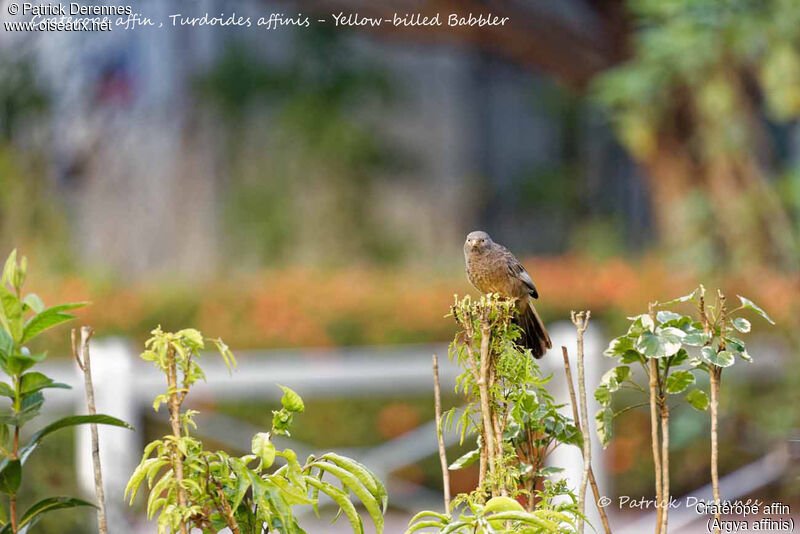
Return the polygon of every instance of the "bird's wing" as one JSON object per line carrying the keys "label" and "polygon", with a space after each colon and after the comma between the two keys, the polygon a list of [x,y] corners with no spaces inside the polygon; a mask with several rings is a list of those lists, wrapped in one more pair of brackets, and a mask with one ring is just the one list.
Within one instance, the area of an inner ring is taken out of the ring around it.
{"label": "bird's wing", "polygon": [[524,284],[529,290],[530,295],[534,298],[538,298],[538,292],[531,277],[524,267],[516,258],[512,253],[503,247],[503,251],[507,261],[508,269],[511,275],[523,282]]}

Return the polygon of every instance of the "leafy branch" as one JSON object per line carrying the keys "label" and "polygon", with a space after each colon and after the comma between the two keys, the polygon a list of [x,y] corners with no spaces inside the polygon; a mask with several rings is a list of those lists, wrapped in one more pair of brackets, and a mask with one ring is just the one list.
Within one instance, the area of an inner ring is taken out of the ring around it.
{"label": "leafy branch", "polygon": [[[317,510],[320,492],[330,497],[339,507],[355,534],[364,534],[363,523],[351,499],[351,492],[364,505],[379,534],[383,531],[383,518],[388,502],[385,486],[366,467],[351,459],[330,453],[317,457],[312,456],[302,465],[292,449],[277,450],[272,439],[274,435],[289,435],[294,416],[306,410],[302,398],[288,387],[280,386],[283,391],[280,409],[273,411],[271,431],[257,433],[252,439],[250,453],[239,457],[220,451],[206,451],[202,443],[191,435],[196,411],[181,409],[193,384],[205,377],[198,361],[207,341],[198,330],[187,329],[168,334],[157,327],[140,357],[155,364],[167,379],[167,392],[156,397],[153,406],[157,411],[162,403],[168,406],[171,433],[145,446],[141,462],[130,478],[125,494],[132,504],[141,485],[146,481],[148,489],[147,512],[149,518],[157,517],[158,533],[186,532],[195,527],[208,534],[227,528],[235,534],[262,534],[266,533],[303,534],[293,507],[307,505]],[[229,368],[236,366],[235,357],[221,339],[211,340]],[[323,479],[325,475],[337,483],[340,488]],[[279,458],[284,465],[276,466]]]}
{"label": "leafy branch", "polygon": [[9,399],[10,407],[0,415],[0,492],[8,496],[9,502],[8,511],[0,506],[0,534],[13,534],[26,532],[46,514],[55,510],[94,505],[84,500],[64,496],[46,498],[32,505],[20,516],[19,511],[18,493],[22,480],[24,464],[46,436],[60,429],[83,424],[103,424],[127,428],[132,428],[127,423],[111,416],[99,414],[66,417],[55,421],[33,433],[26,444],[21,444],[21,429],[38,417],[44,401],[44,390],[53,388],[68,389],[66,384],[57,383],[42,373],[30,370],[46,358],[46,352],[32,353],[27,345],[44,332],[75,317],[69,311],[85,306],[84,302],[57,305],[47,308],[39,296],[33,293],[23,294],[23,288],[27,275],[27,260],[24,256],[18,259],[15,249],[5,262],[0,281],[0,368],[9,382],[0,381],[0,395]]}

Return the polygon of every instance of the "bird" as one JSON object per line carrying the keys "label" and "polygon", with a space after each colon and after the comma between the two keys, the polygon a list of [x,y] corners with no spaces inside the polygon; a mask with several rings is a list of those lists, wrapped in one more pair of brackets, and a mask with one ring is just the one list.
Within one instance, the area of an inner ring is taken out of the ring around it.
{"label": "bird", "polygon": [[464,245],[464,253],[467,278],[472,285],[483,294],[494,293],[504,298],[516,299],[517,323],[522,328],[522,336],[518,343],[522,347],[529,348],[535,358],[541,358],[552,345],[549,335],[533,304],[533,299],[538,299],[538,292],[530,275],[519,261],[506,247],[494,242],[485,231],[473,231],[467,235]]}

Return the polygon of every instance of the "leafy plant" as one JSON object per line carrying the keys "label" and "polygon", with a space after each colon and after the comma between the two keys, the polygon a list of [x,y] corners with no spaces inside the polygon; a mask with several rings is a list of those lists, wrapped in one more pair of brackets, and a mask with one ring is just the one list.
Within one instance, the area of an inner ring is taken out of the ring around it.
{"label": "leafy plant", "polygon": [[[479,485],[473,493],[457,495],[453,501],[454,508],[460,507],[461,513],[456,515],[422,512],[412,520],[408,533],[428,528],[444,533],[475,532],[574,532],[578,514],[574,496],[562,481],[554,482],[549,478],[560,469],[545,466],[545,459],[560,443],[579,445],[582,439],[572,420],[562,414],[545,387],[551,378],[543,376],[529,350],[520,348],[516,343],[521,331],[514,322],[515,308],[513,299],[503,299],[496,295],[488,295],[474,301],[468,296],[455,302],[450,313],[457,323],[459,330],[450,346],[450,357],[464,370],[457,378],[456,391],[466,396],[467,404],[461,409],[451,409],[443,415],[447,427],[457,423],[463,441],[468,434],[476,437],[476,448],[452,463],[449,468],[455,471],[479,461]],[[567,495],[567,499],[555,504],[554,497]]]}
{"label": "leafy plant", "polygon": [[[188,328],[171,334],[157,328],[147,342],[142,358],[153,363],[166,375],[168,388],[166,393],[156,397],[153,406],[157,411],[161,404],[167,404],[172,433],[146,445],[141,462],[132,475],[125,492],[132,504],[141,485],[146,479],[149,492],[147,504],[148,517],[158,516],[158,532],[188,532],[190,528],[198,528],[208,534],[228,527],[234,534],[278,532],[284,534],[304,533],[293,510],[294,506],[309,505],[318,510],[320,492],[328,496],[346,517],[354,533],[364,534],[363,523],[351,499],[351,493],[358,497],[372,519],[378,534],[383,532],[383,518],[387,505],[387,493],[381,481],[365,467],[354,460],[331,453],[317,457],[311,456],[302,465],[292,449],[277,450],[272,440],[273,435],[289,435],[293,417],[306,409],[299,394],[284,386],[280,409],[273,411],[271,432],[258,433],[253,437],[250,454],[239,457],[220,451],[206,451],[201,442],[192,436],[194,410],[182,411],[182,405],[192,385],[205,377],[197,361],[206,341],[198,330]],[[211,340],[229,368],[236,365],[233,354],[220,339]],[[277,458],[283,459],[283,465],[276,468]],[[322,480],[326,473],[331,480]]]}
{"label": "leafy plant", "polygon": [[[733,365],[738,357],[748,362],[752,361],[744,342],[737,335],[751,331],[750,321],[738,315],[745,310],[753,311],[774,325],[771,318],[750,300],[740,296],[741,305],[732,310],[728,310],[725,296],[718,290],[716,304],[712,306],[705,303],[706,289],[701,285],[692,293],[665,303],[650,303],[649,313],[629,318],[631,322],[627,332],[611,341],[604,354],[622,363],[604,374],[594,396],[602,407],[596,416],[597,430],[604,447],[611,441],[613,420],[622,413],[641,406],[650,406],[656,493],[659,510],[656,532],[666,532],[669,494],[669,399],[681,398],[696,409],[703,411],[711,407],[712,456],[711,467],[715,500],[719,500],[717,469],[717,409],[720,379],[723,368]],[[649,397],[649,401],[628,405],[615,412],[612,408],[613,395],[623,389],[635,390]],[[706,371],[710,377],[711,402],[705,391],[695,387],[695,371]],[[687,302],[696,303],[696,316],[684,315],[664,308]],[[640,366],[648,381],[646,385],[637,382],[632,367]],[[661,434],[659,438],[659,419]]]}
{"label": "leafy plant", "polygon": [[478,534],[520,532],[528,534],[574,532],[574,515],[545,506],[530,512],[526,511],[517,500],[502,496],[492,498],[484,505],[473,502],[468,503],[468,511],[455,518],[448,515],[429,511],[421,512],[412,518],[407,534],[423,531],[425,529],[434,529],[442,533],[465,534]]}
{"label": "leafy plant", "polygon": [[107,415],[79,415],[62,418],[34,432],[26,443],[21,443],[21,429],[38,416],[44,401],[44,390],[51,388],[70,388],[65,384],[57,383],[42,373],[30,370],[46,358],[46,352],[32,353],[27,345],[43,332],[75,317],[68,311],[85,306],[83,302],[57,305],[47,308],[40,297],[33,293],[21,294],[27,273],[27,258],[18,259],[14,249],[5,263],[0,282],[0,368],[9,380],[0,382],[0,394],[10,400],[10,409],[0,414],[0,492],[8,496],[10,509],[0,508],[0,534],[24,533],[37,523],[45,513],[61,509],[94,505],[80,499],[62,496],[46,498],[32,505],[19,517],[17,494],[21,484],[24,464],[44,438],[55,431],[76,425],[92,423],[131,428],[127,423]]}

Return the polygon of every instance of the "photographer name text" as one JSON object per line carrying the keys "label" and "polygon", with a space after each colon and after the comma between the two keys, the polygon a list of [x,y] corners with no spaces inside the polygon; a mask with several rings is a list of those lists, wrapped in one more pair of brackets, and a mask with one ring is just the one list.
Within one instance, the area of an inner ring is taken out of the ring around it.
{"label": "photographer name text", "polygon": [[396,12],[386,16],[363,15],[357,12],[343,12],[311,15],[270,12],[259,14],[235,12],[210,12],[192,13],[178,12],[158,17],[135,11],[130,5],[118,4],[86,5],[80,2],[53,2],[49,3],[17,2],[12,0],[5,9],[10,16],[25,19],[4,21],[6,31],[110,31],[114,29],[131,30],[142,28],[201,28],[205,27],[256,28],[264,30],[278,30],[284,28],[308,28],[314,25],[341,28],[377,28],[383,26],[401,29],[420,27],[503,27],[509,23],[510,18],[491,13],[444,13]]}

